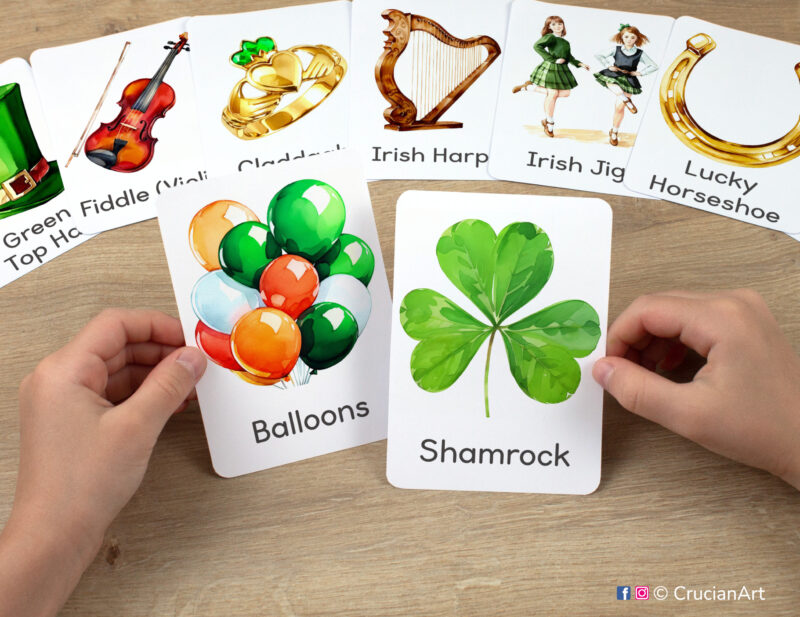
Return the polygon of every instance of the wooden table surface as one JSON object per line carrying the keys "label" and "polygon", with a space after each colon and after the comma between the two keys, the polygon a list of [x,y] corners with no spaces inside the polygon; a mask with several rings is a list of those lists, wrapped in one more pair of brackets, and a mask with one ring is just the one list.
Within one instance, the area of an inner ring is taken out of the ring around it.
{"label": "wooden table surface", "polygon": [[[398,490],[385,481],[385,441],[230,480],[218,478],[212,470],[197,406],[171,420],[159,442],[142,487],[109,530],[104,546],[61,615],[92,616],[419,615],[798,615],[800,597],[800,494],[774,477],[727,460],[621,409],[610,397],[604,406],[603,473],[599,490],[586,497]],[[18,456],[17,386],[40,358],[64,344],[89,318],[107,306],[150,307],[178,315],[156,221],[149,221],[100,235],[0,290],[0,520],[5,520],[12,503]],[[610,315],[612,319],[637,295],[676,287],[708,290],[747,286],[762,292],[794,347],[800,350],[800,243],[782,234],[667,202],[599,195],[614,206]],[[41,3],[3,1],[0,59],[28,55],[36,48],[80,41],[188,14],[237,12],[299,3],[287,0],[182,2],[162,0],[66,0]],[[800,3],[795,0],[698,2],[665,0],[652,7],[633,0],[585,0],[576,4],[695,17],[799,44]],[[553,195],[583,193],[505,182],[424,182],[386,181],[369,185],[388,274],[392,278],[394,205],[401,192],[411,188]],[[616,602],[616,585],[685,586],[699,588],[764,588],[764,602]],[[769,114],[769,95],[747,92],[744,78],[742,96],[762,96]]]}

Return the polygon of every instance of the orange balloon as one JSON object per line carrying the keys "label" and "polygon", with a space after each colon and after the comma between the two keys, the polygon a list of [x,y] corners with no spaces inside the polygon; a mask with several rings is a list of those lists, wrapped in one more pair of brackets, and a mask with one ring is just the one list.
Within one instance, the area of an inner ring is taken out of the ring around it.
{"label": "orange balloon", "polygon": [[240,223],[248,221],[260,221],[255,213],[239,202],[228,200],[219,200],[210,203],[197,212],[190,223],[189,232],[189,241],[192,251],[199,262],[205,269],[211,271],[221,268],[218,255],[220,242],[227,232]]}
{"label": "orange balloon", "polygon": [[284,312],[273,308],[258,308],[239,318],[231,333],[231,347],[235,358],[245,370],[259,377],[270,379],[279,379],[285,377],[297,363],[301,347],[301,336],[299,328],[294,320]]}
{"label": "orange balloon", "polygon": [[251,384],[265,386],[270,386],[275,384],[282,380],[278,378],[274,379],[269,379],[256,376],[245,371],[231,371],[234,373],[244,381]]}

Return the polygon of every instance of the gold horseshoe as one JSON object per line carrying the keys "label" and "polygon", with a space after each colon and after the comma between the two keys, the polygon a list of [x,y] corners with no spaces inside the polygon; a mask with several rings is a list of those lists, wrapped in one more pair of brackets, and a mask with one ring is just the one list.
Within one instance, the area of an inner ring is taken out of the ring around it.
{"label": "gold horseshoe", "polygon": [[[674,134],[686,145],[697,152],[720,162],[747,167],[765,167],[780,164],[790,160],[800,154],[800,121],[783,137],[761,145],[744,145],[720,139],[702,129],[692,116],[687,107],[684,94],[687,81],[695,65],[706,55],[716,48],[716,43],[708,34],[698,33],[687,40],[686,49],[675,60],[665,73],[660,86],[660,104],[662,113],[667,124]],[[800,62],[793,68],[800,79]]]}

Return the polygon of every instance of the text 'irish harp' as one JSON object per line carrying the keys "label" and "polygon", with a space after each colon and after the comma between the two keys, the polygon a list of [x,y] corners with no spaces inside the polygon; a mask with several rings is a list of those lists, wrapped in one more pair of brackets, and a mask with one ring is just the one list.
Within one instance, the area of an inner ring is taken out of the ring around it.
{"label": "text 'irish harp'", "polygon": [[[384,51],[375,67],[376,82],[381,93],[392,105],[383,112],[388,124],[384,128],[399,131],[426,129],[461,128],[462,122],[439,121],[439,119],[491,64],[500,55],[500,47],[492,37],[484,36],[461,39],[454,37],[439,24],[429,18],[390,9],[381,14],[390,23],[384,33],[387,37],[384,46]],[[402,82],[406,92],[401,91],[396,80],[395,70],[400,68],[398,61],[404,52],[408,52],[402,59]]]}

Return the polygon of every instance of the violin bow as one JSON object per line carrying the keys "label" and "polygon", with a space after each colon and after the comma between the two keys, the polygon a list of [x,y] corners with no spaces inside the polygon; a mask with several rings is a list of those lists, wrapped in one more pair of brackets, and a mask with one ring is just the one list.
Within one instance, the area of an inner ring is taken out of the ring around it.
{"label": "violin bow", "polygon": [[73,158],[79,156],[80,150],[83,144],[89,130],[94,123],[105,99],[109,90],[111,84],[118,70],[124,59],[128,46],[131,44],[130,41],[126,41],[123,46],[119,59],[97,104],[75,148],[72,152],[65,166],[68,167]]}

